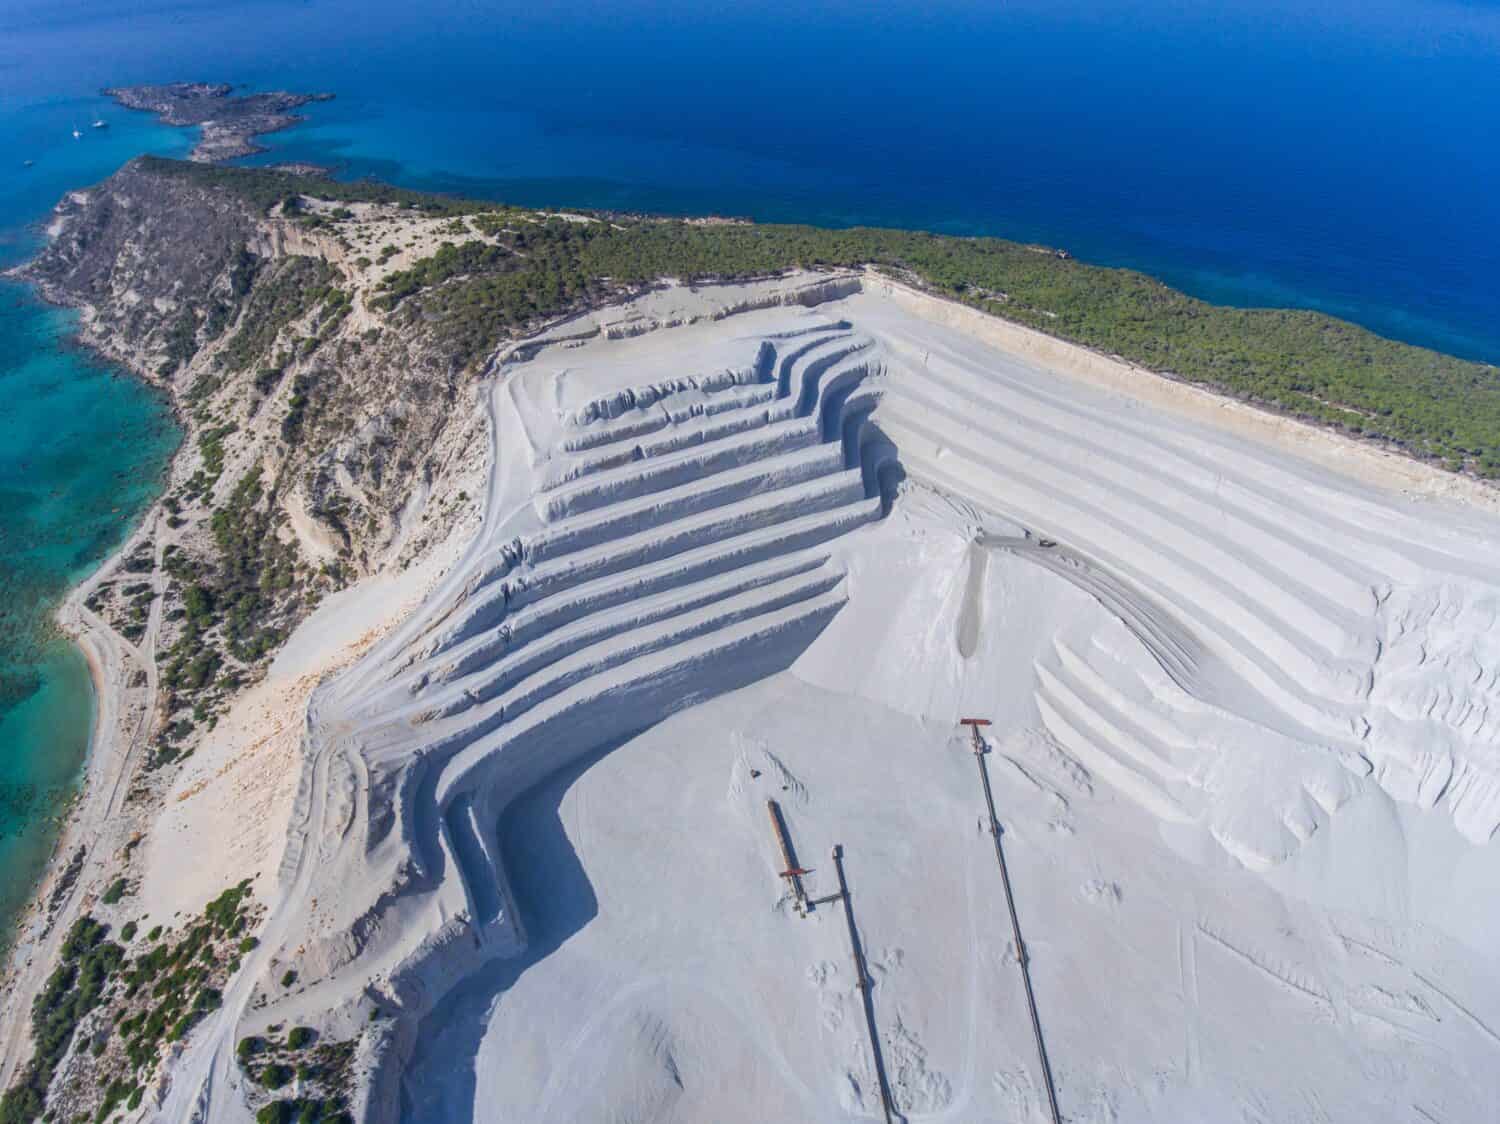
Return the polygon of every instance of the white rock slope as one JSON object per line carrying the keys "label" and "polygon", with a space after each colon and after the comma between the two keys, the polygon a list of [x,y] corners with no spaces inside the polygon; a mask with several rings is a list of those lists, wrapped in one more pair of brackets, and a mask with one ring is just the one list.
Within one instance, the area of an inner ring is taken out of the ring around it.
{"label": "white rock slope", "polygon": [[952,740],[961,713],[994,717],[994,770],[1065,1114],[1071,1119],[1490,1120],[1500,1108],[1486,1075],[1500,1043],[1496,829],[1500,824],[1500,519],[1483,506],[1401,496],[1379,455],[1315,439],[1348,470],[1337,476],[1298,455],[1313,439],[1173,386],[1025,337],[889,286],[852,295],[844,282],[791,309],[779,291],[727,305],[680,289],[646,298],[593,339],[577,324],[502,367],[489,403],[494,445],[483,532],[420,610],[355,666],[318,689],[308,713],[304,771],[271,922],[222,1015],[182,1058],[161,1119],[238,1119],[234,1038],[294,1019],[359,1039],[360,1116],[374,1120],[846,1121],[879,1116],[861,1004],[837,915],[790,916],[767,850],[763,800],[778,799],[810,866],[844,843],[870,959],[882,1053],[900,1109],[915,1120],[1041,1119],[1042,1099],[977,807],[973,765]]}

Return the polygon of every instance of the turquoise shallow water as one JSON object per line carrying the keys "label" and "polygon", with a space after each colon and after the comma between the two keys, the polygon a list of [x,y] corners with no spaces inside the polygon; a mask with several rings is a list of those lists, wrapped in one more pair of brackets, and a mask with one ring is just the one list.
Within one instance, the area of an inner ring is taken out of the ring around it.
{"label": "turquoise shallow water", "polygon": [[[77,783],[93,720],[94,702],[87,666],[76,648],[54,630],[51,617],[61,597],[116,547],[158,492],[163,471],[180,437],[163,397],[69,345],[75,314],[45,306],[20,284],[0,282],[0,602],[0,922],[7,922],[24,903],[53,843],[56,813]],[[0,177],[0,265],[11,265],[32,253],[41,239],[35,222],[65,190],[97,181],[134,153],[147,149],[180,155],[189,139],[182,131],[157,128],[143,118],[72,141],[72,120],[88,124],[104,107],[102,98],[54,100],[0,109],[0,148],[38,152],[36,168]]]}
{"label": "turquoise shallow water", "polygon": [[75,647],[55,632],[50,617],[61,595],[117,546],[159,489],[162,471],[179,438],[165,403],[138,383],[68,348],[72,314],[36,305],[17,285],[0,289],[0,398],[11,406],[0,414],[0,872],[0,916],[8,917],[24,899],[51,842],[47,821],[73,786],[89,735],[94,707],[87,669]]}

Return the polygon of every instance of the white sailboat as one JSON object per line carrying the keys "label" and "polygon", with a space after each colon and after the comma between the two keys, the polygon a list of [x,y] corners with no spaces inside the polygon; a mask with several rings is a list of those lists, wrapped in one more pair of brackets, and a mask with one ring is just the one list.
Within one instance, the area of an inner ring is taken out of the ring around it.
{"label": "white sailboat", "polygon": [[72,135],[75,140],[80,139],[83,135],[79,129],[75,127],[72,131]]}

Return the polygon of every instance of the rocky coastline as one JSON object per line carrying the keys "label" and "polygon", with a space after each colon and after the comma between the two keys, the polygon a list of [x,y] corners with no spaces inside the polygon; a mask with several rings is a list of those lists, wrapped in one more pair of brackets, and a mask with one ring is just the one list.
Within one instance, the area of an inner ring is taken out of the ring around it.
{"label": "rocky coastline", "polygon": [[[304,690],[303,675],[286,685],[268,670],[285,637],[331,593],[389,565],[396,554],[416,557],[469,511],[438,480],[471,444],[469,389],[453,383],[443,354],[418,338],[400,336],[343,298],[359,272],[337,238],[304,228],[293,214],[267,218],[232,195],[146,173],[134,162],[103,184],[65,197],[54,214],[49,245],[37,259],[13,273],[53,304],[80,309],[79,343],[165,392],[185,434],[162,496],[123,547],[68,596],[58,620],[88,658],[99,708],[83,784],[0,974],[0,1088],[13,1091],[27,1080],[28,1025],[34,1001],[77,923],[101,919],[116,933],[147,915],[169,928],[178,903],[156,905],[141,859],[164,807],[190,808],[203,743],[247,694]],[[213,526],[215,512],[233,509],[238,524],[263,528],[235,552],[256,574],[240,591],[264,588],[243,643],[229,637],[227,585],[196,639],[198,594],[226,576],[230,558]],[[78,1050],[61,1059],[51,1094],[57,1104],[93,1113],[100,1105],[91,1075],[115,1056]],[[243,876],[204,872],[205,890],[185,890],[184,915]],[[407,502],[413,475],[436,503]],[[416,417],[411,402],[457,403]],[[107,889],[122,878],[129,889],[113,903]],[[294,778],[293,770],[277,766],[264,776]],[[212,646],[214,654],[193,671],[194,660]]]}

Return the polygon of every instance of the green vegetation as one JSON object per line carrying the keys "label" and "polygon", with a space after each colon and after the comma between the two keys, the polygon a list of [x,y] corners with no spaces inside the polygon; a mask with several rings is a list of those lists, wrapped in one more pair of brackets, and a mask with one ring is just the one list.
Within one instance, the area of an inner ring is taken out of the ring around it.
{"label": "green vegetation", "polygon": [[201,921],[190,926],[178,942],[161,942],[135,959],[122,976],[127,1000],[145,993],[156,1004],[120,1021],[117,1028],[125,1038],[127,1056],[137,1068],[153,1063],[161,1043],[181,1040],[202,1017],[222,1004],[222,993],[213,981],[225,975],[233,940],[246,926],[248,885],[243,882],[220,895],[206,907]]}
{"label": "green vegetation", "polygon": [[346,291],[330,286],[321,291],[321,303],[315,312],[312,321],[312,327],[320,344],[331,336],[352,308],[353,297]]}
{"label": "green vegetation", "polygon": [[167,357],[158,369],[158,375],[163,378],[169,378],[197,352],[198,313],[190,306],[186,306],[168,330],[165,342]]}
{"label": "green vegetation", "polygon": [[203,464],[184,487],[184,498],[210,494],[223,472],[225,453],[224,440],[238,430],[234,423],[205,427],[198,435],[198,445]]}
{"label": "green vegetation", "polygon": [[47,1091],[55,1070],[67,1052],[79,1022],[101,1002],[107,984],[124,959],[124,950],[117,944],[105,940],[109,929],[86,914],[75,922],[61,949],[61,961],[32,1005],[31,1024],[35,1053],[15,1083],[0,1100],[0,1124],[28,1124],[45,1112]]}
{"label": "green vegetation", "polygon": [[133,1101],[138,1105],[143,1091],[141,1085],[131,1085],[117,1078],[110,1080],[105,1089],[104,1098],[93,1118],[96,1124],[102,1124],[115,1110],[119,1105]]}
{"label": "green vegetation", "polygon": [[125,894],[128,888],[128,882],[123,876],[114,880],[101,897],[101,903],[105,905],[113,905],[118,903]]}
{"label": "green vegetation", "polygon": [[341,1108],[337,1102],[327,1102],[317,1099],[304,1099],[273,1101],[261,1108],[256,1115],[257,1124],[347,1124],[353,1120],[351,1114]]}
{"label": "green vegetation", "polygon": [[[61,1080],[95,1091],[100,1103],[92,1119],[103,1122],[121,1106],[139,1108],[143,1087],[164,1043],[182,1039],[203,1016],[220,1006],[230,956],[249,922],[249,881],[228,889],[205,908],[202,919],[191,924],[179,940],[156,943],[131,961],[120,944],[107,940],[109,928],[86,914],[74,923],[61,947],[60,962],[33,1003],[30,1023],[35,1050],[32,1059],[0,1101],[0,1124],[26,1124],[47,1116],[47,1091],[86,1017],[98,1008],[104,1014],[93,1022]],[[128,940],[136,927],[132,921],[121,933]],[[150,933],[152,943],[163,934],[159,926]]]}
{"label": "green vegetation", "polygon": [[237,168],[177,161],[145,155],[138,163],[148,173],[187,179],[204,186],[220,187],[234,192],[268,214],[277,204],[302,196],[340,202],[367,202],[404,206],[435,215],[457,215],[495,209],[493,204],[476,203],[392,187],[368,181],[348,183],[275,171]]}
{"label": "green vegetation", "polygon": [[389,309],[415,297],[423,317],[435,321],[467,363],[493,348],[503,334],[669,275],[690,281],[768,275],[794,267],[821,268],[874,264],[995,315],[1192,382],[1357,435],[1376,437],[1482,475],[1500,478],[1500,371],[1381,338],[1355,326],[1312,312],[1221,308],[1190,298],[1138,273],[1087,266],[1050,252],[993,239],[958,239],[900,231],[646,221],[584,224],[556,220],[516,226],[512,234],[481,216],[474,221],[503,239],[499,246],[476,241],[442,247],[435,255],[389,277],[381,301]]}
{"label": "green vegetation", "polygon": [[333,269],[320,259],[303,256],[290,256],[269,267],[251,292],[239,330],[226,343],[219,358],[230,371],[243,371],[263,356],[286,326],[306,314],[336,291],[329,286],[334,276]]}
{"label": "green vegetation", "polygon": [[251,879],[245,879],[233,887],[224,891],[204,908],[204,917],[220,931],[232,935],[237,935],[243,930],[244,920],[243,907],[251,892]]}
{"label": "green vegetation", "polygon": [[260,368],[254,377],[253,384],[257,394],[264,396],[270,393],[277,386],[284,374],[284,367],[278,366]]}
{"label": "green vegetation", "polygon": [[289,1032],[285,1045],[259,1038],[242,1040],[237,1051],[238,1063],[247,1077],[265,1089],[282,1089],[295,1075],[300,1095],[292,1099],[274,1100],[259,1110],[256,1119],[314,1124],[347,1124],[352,1119],[346,1108],[354,1041],[324,1042],[309,1049],[315,1034],[310,1028],[296,1027]]}
{"label": "green vegetation", "polygon": [[242,664],[255,664],[278,645],[286,629],[280,617],[299,602],[302,575],[295,543],[285,542],[276,533],[277,510],[265,502],[261,471],[258,466],[244,475],[209,520],[216,556],[209,562],[198,561],[176,552],[164,562],[167,572],[178,583],[182,604],[183,628],[164,656],[161,679],[168,714],[176,714],[185,705],[193,706],[193,714],[170,721],[158,736],[157,764],[175,758],[174,744],[190,733],[196,723],[210,717],[209,707],[198,697],[213,688],[230,689],[235,671],[223,672],[226,651]]}
{"label": "green vegetation", "polygon": [[299,374],[294,377],[292,391],[288,401],[287,413],[283,417],[280,428],[280,434],[282,441],[289,445],[297,445],[302,434],[303,425],[317,380],[315,374]]}
{"label": "green vegetation", "polygon": [[186,400],[193,409],[194,413],[201,415],[207,402],[222,384],[222,378],[215,374],[202,373],[196,378],[186,393]]}
{"label": "green vegetation", "polygon": [[290,587],[294,581],[297,555],[294,546],[282,543],[273,531],[271,511],[260,508],[262,489],[258,466],[240,479],[225,506],[215,512],[210,525],[219,556],[215,599],[226,639],[235,657],[245,663],[253,662],[279,644],[281,633],[267,622],[270,594]]}
{"label": "green vegetation", "polygon": [[229,279],[231,294],[236,299],[244,297],[249,293],[256,275],[262,263],[260,258],[248,250],[247,246],[242,243],[236,249],[230,262]]}
{"label": "green vegetation", "polygon": [[126,584],[104,583],[97,587],[89,596],[86,603],[92,611],[103,614],[122,636],[133,643],[141,639],[147,628],[151,605],[156,595],[153,586],[148,582],[131,582]]}
{"label": "green vegetation", "polygon": [[451,199],[366,183],[340,183],[248,169],[231,169],[144,158],[147,171],[226,188],[263,210],[302,195],[339,202],[374,201],[447,217],[470,216],[465,224],[494,240],[445,244],[435,255],[389,277],[380,302],[390,310],[412,305],[411,318],[430,324],[452,347],[456,364],[471,366],[506,336],[523,333],[546,319],[624,295],[669,276],[692,282],[769,275],[795,268],[849,267],[867,264],[996,315],[1172,376],[1352,434],[1380,439],[1452,468],[1500,479],[1500,370],[1387,340],[1355,326],[1314,312],[1224,308],[1193,299],[1137,272],[1087,266],[1055,251],[989,238],[967,239],[872,228],[832,230],[792,225],[690,222],[615,215],[602,222],[570,222],[484,203]]}

